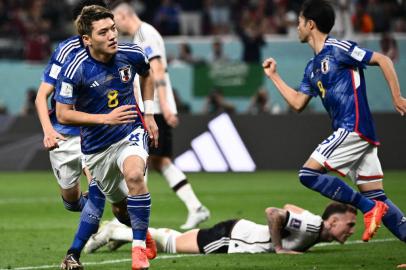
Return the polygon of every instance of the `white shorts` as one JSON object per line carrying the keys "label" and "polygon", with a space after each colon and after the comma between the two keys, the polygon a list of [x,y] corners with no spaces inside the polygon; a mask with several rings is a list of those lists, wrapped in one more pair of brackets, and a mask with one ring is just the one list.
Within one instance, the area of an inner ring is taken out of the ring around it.
{"label": "white shorts", "polygon": [[68,139],[65,141],[58,141],[59,148],[57,148],[49,152],[50,160],[53,171],[59,185],[63,189],[68,189],[74,187],[79,181],[82,171],[82,156],[80,141],[80,136],[64,136]]}
{"label": "white shorts", "polygon": [[[142,127],[138,127],[123,139],[118,142],[113,144],[102,152],[93,154],[85,155],[85,161],[87,166],[95,179],[99,187],[111,203],[116,203],[121,201],[128,196],[128,189],[123,176],[123,164],[126,158],[130,156],[138,156],[142,158],[145,166],[148,155],[148,136]],[[133,138],[137,138],[136,142]]]}
{"label": "white shorts", "polygon": [[348,176],[355,184],[359,185],[372,182],[382,181],[383,173],[377,153],[377,147],[364,140],[355,132],[350,132],[340,128],[321,143],[311,155],[312,158],[329,170],[338,172],[341,176]]}

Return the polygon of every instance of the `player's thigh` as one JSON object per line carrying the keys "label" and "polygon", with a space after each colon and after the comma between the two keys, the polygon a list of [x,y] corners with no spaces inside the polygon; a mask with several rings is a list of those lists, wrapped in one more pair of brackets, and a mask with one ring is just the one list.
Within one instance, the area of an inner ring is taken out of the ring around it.
{"label": "player's thigh", "polygon": [[192,254],[200,253],[199,247],[197,241],[197,236],[199,232],[199,229],[194,229],[189,231],[188,231],[176,237],[176,252],[179,253],[194,253]]}
{"label": "player's thigh", "polygon": [[59,147],[49,152],[50,158],[50,162],[55,176],[60,187],[67,190],[79,185],[79,181],[82,171],[82,154],[80,144],[80,136],[73,136],[69,137],[68,136],[66,141],[58,141]]}
{"label": "player's thigh", "polygon": [[350,132],[340,128],[321,143],[318,146],[311,155],[311,158],[324,167],[329,170],[338,172],[340,175],[345,176],[359,159],[363,157],[368,150],[370,145],[368,142],[360,138],[358,134],[354,132]]}
{"label": "player's thigh", "polygon": [[384,176],[382,168],[380,161],[378,157],[378,147],[371,145],[368,150],[359,161],[354,166],[351,170],[349,174],[349,178],[358,186],[359,190],[365,192],[370,190],[383,189],[382,181]]}
{"label": "player's thigh", "polygon": [[128,189],[125,183],[123,175],[117,165],[118,152],[119,148],[118,148],[117,144],[113,144],[112,146],[105,150],[98,153],[85,155],[85,161],[87,166],[89,170],[93,176],[98,186],[105,196],[108,201],[112,203],[116,203],[122,201],[127,197],[128,193]]}

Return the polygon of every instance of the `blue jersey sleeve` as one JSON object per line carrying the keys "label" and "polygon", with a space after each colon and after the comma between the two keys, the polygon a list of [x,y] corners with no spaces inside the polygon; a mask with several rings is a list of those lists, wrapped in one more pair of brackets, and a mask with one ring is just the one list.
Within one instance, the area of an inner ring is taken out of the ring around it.
{"label": "blue jersey sleeve", "polygon": [[80,52],[77,56],[67,61],[63,66],[61,70],[60,75],[58,78],[54,99],[60,103],[74,105],[76,102],[78,94],[78,88],[80,85],[81,80],[82,68],[80,60]]}
{"label": "blue jersey sleeve", "polygon": [[136,68],[136,72],[140,75],[143,76],[147,74],[150,68],[149,62],[147,57],[141,47],[135,44],[120,44],[119,46],[119,50],[126,52],[126,54],[130,63]]}
{"label": "blue jersey sleeve", "polygon": [[79,36],[74,36],[58,44],[49,61],[43,72],[42,77],[42,81],[50,84],[56,86],[58,77],[63,65],[66,61],[69,58],[76,53],[76,51],[82,48],[82,44]]}
{"label": "blue jersey sleeve", "polygon": [[50,59],[48,63],[43,72],[42,77],[42,81],[52,85],[55,87],[56,83],[57,83],[57,79],[62,67],[62,63],[56,60],[57,50],[55,50]]}
{"label": "blue jersey sleeve", "polygon": [[312,75],[312,71],[313,67],[312,62],[313,64],[312,58],[308,63],[305,69],[304,73],[303,78],[299,86],[299,87],[298,91],[303,93],[309,96],[315,97],[319,94],[315,91],[314,91],[311,85],[311,81],[310,78]]}
{"label": "blue jersey sleeve", "polygon": [[345,49],[337,48],[335,50],[335,56],[338,61],[347,65],[354,66],[362,68],[365,68],[366,66],[370,61],[373,54],[373,51],[364,48],[358,47],[356,43],[347,41],[347,43],[350,43],[351,45],[349,49]]}

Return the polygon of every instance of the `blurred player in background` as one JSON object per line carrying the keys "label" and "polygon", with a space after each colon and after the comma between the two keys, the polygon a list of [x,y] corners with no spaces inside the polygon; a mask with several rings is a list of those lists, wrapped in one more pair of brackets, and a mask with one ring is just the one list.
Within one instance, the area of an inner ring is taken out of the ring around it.
{"label": "blurred player in background", "polygon": [[131,6],[124,1],[116,1],[111,6],[111,10],[115,16],[115,20],[118,30],[123,33],[133,36],[133,42],[140,45],[149,59],[155,86],[154,105],[155,120],[159,128],[159,146],[155,149],[150,149],[150,153],[149,161],[153,168],[160,172],[168,183],[171,188],[184,203],[188,210],[188,217],[185,223],[180,228],[184,230],[194,228],[199,224],[209,218],[210,214],[209,210],[202,204],[195,194],[184,173],[172,163],[171,159],[172,153],[172,128],[177,126],[179,121],[177,115],[177,110],[167,68],[167,64],[165,48],[163,38],[153,26],[140,20]]}
{"label": "blurred player in background", "polygon": [[[353,41],[336,40],[328,35],[334,24],[335,14],[332,6],[328,1],[320,0],[308,0],[303,3],[299,18],[298,31],[299,38],[302,43],[308,43],[315,53],[305,69],[304,76],[298,91],[288,86],[280,77],[276,68],[276,61],[271,58],[264,60],[263,65],[265,73],[273,82],[289,105],[298,112],[302,111],[312,97],[320,96],[324,106],[332,120],[333,134],[319,145],[300,170],[299,177],[302,184],[334,200],[350,204],[361,210],[364,214],[365,230],[362,237],[363,241],[368,241],[376,232],[382,220],[386,227],[402,241],[406,241],[406,219],[404,215],[394,203],[386,197],[382,184],[383,174],[377,153],[378,142],[373,121],[367,101],[364,68],[368,65],[379,65],[390,88],[395,108],[403,116],[406,112],[406,100],[401,95],[400,88],[395,69],[391,60],[382,54],[358,47]],[[327,175],[326,170],[334,171],[343,176],[347,176],[354,181],[361,193],[355,191],[338,177]]]}
{"label": "blurred player in background", "polygon": [[[148,153],[148,139],[152,140],[152,145],[156,147],[158,142],[158,131],[153,116],[153,88],[152,79],[149,75],[149,62],[141,48],[132,44],[117,44],[117,30],[115,26],[113,14],[104,7],[92,5],[83,9],[77,22],[77,29],[86,48],[79,50],[74,57],[69,59],[62,67],[56,88],[56,115],[60,123],[81,126],[81,149],[85,156],[85,162],[103,193],[113,206],[113,212],[120,221],[132,227],[132,270],[149,268],[149,260],[157,255],[147,251],[145,242],[149,221],[151,198],[143,179]],[[143,117],[136,105],[133,84],[136,72],[140,75],[145,112]]]}
{"label": "blurred player in background", "polygon": [[[337,241],[342,244],[354,233],[356,221],[357,210],[352,206],[332,201],[325,209],[322,217],[313,214],[308,211],[293,205],[285,205],[283,209],[271,207],[265,210],[268,225],[261,225],[245,219],[234,219],[221,222],[208,229],[195,229],[182,233],[166,228],[155,229],[150,228],[151,233],[157,244],[158,250],[167,253],[255,253],[274,252],[280,254],[298,254],[304,252],[319,242],[328,242]],[[131,242],[131,230],[122,224],[110,223],[103,227],[103,233],[110,242]]]}
{"label": "blurred player in background", "polygon": [[[63,263],[67,269],[80,269],[80,264],[79,260],[80,254],[85,244],[91,235],[97,231],[101,217],[103,213],[105,204],[105,197],[100,191],[87,168],[83,167],[86,176],[89,183],[89,192],[87,197],[83,196],[80,189],[80,178],[82,171],[82,154],[80,146],[80,127],[61,124],[57,121],[55,109],[54,91],[60,71],[64,63],[70,58],[75,56],[77,52],[83,49],[84,45],[79,35],[70,38],[60,43],[52,55],[43,73],[42,81],[38,90],[35,102],[39,118],[43,129],[44,135],[43,143],[45,148],[49,150],[51,166],[60,187],[62,199],[65,207],[68,211],[82,212],[79,227],[72,244],[68,251]],[[92,5],[107,6],[102,0],[85,0],[80,2],[73,8],[73,17],[76,21],[83,7]],[[48,113],[48,99],[51,95],[51,109]]]}

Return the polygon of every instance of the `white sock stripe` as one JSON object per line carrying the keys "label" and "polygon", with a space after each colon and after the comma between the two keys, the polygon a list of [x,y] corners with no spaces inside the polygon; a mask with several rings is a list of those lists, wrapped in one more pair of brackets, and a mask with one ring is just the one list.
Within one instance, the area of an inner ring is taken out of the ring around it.
{"label": "white sock stripe", "polygon": [[307,173],[299,173],[299,176],[318,176],[321,174]]}
{"label": "white sock stripe", "polygon": [[143,200],[150,199],[151,197],[149,193],[148,195],[144,196],[128,196],[127,199],[130,200]]}
{"label": "white sock stripe", "polygon": [[127,208],[147,208],[151,207],[151,204],[145,206],[141,205],[143,206],[137,206],[127,205]]}
{"label": "white sock stripe", "polygon": [[300,170],[299,173],[299,175],[303,174],[310,175],[315,175],[317,176],[321,174],[322,173],[313,172],[315,171],[304,170]]}
{"label": "white sock stripe", "polygon": [[147,197],[151,196],[150,193],[146,193],[148,194],[135,195],[131,196],[133,195],[128,195],[129,198],[134,198]]}
{"label": "white sock stripe", "polygon": [[144,201],[148,201],[152,199],[150,198],[142,198],[136,199],[130,198],[132,199],[128,198],[128,201],[133,201],[137,202]]}

